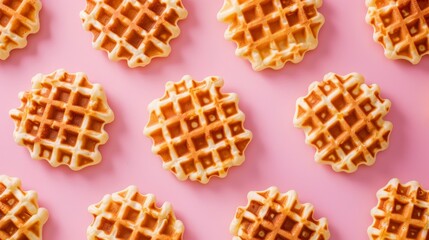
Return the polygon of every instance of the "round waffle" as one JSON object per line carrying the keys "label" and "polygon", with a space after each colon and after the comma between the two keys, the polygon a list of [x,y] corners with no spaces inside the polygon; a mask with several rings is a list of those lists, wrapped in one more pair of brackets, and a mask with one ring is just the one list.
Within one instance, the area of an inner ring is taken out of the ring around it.
{"label": "round waffle", "polygon": [[139,193],[137,187],[130,186],[124,190],[110,195],[105,195],[99,203],[90,206],[88,210],[94,217],[92,224],[88,227],[87,232],[88,240],[128,239],[132,239],[176,240],[181,240],[184,232],[184,226],[182,222],[175,217],[172,206],[169,202],[165,202],[159,209],[156,205],[155,196],[151,194],[143,195]]}
{"label": "round waffle", "polygon": [[39,15],[42,5],[39,0],[0,0],[0,60],[4,60],[8,58],[12,49],[24,48],[27,44],[27,38],[29,34],[38,33],[40,24],[39,21]]}
{"label": "round waffle", "polygon": [[4,175],[0,175],[0,239],[5,240],[37,240],[42,239],[42,229],[48,218],[48,211],[43,208],[39,208],[37,201],[37,193],[33,191],[23,191],[21,188],[21,179],[9,177]]}
{"label": "round waffle", "polygon": [[401,184],[398,179],[394,178],[384,187],[377,192],[378,204],[370,211],[373,218],[373,223],[368,229],[369,239],[375,240],[394,239],[413,239],[424,240],[429,238],[428,228],[429,230],[429,192],[423,189],[419,183],[415,181],[412,181],[405,184]]}
{"label": "round waffle", "polygon": [[101,162],[101,156],[98,147],[107,141],[108,135],[104,130],[105,124],[112,122],[114,118],[113,112],[108,105],[103,89],[99,84],[91,84],[84,73],[69,74],[63,70],[59,70],[47,75],[38,74],[32,80],[32,90],[18,94],[22,103],[20,107],[9,112],[15,123],[14,139],[20,145],[27,147],[33,159],[45,159],[53,166],[66,165],[73,170],[78,170]]}
{"label": "round waffle", "polygon": [[224,4],[217,17],[219,21],[229,24],[228,28],[225,32],[225,38],[234,42],[237,44],[236,55],[248,59],[251,63],[254,70],[258,71],[267,68],[280,69],[289,61],[296,63],[300,62],[303,58],[306,52],[316,48],[318,44],[318,34],[320,29],[324,23],[324,17],[316,10],[322,6],[322,0],[225,0]]}
{"label": "round waffle", "polygon": [[244,152],[252,137],[251,132],[243,128],[245,117],[238,107],[238,96],[233,93],[220,93],[223,86],[223,79],[216,77],[208,77],[198,83],[189,76],[184,76],[181,81],[176,83],[170,82],[166,83],[166,92],[164,96],[151,102],[148,107],[150,114],[150,119],[144,130],[144,134],[153,139],[152,151],[162,158],[164,168],[172,171],[181,181],[189,178],[206,184],[211,176],[226,177],[229,167],[241,165],[245,158]]}
{"label": "round waffle", "polygon": [[328,73],[322,82],[315,82],[310,85],[308,95],[298,99],[294,120],[295,126],[304,130],[306,137],[306,142],[317,149],[315,156],[316,162],[332,165],[335,171],[353,172],[357,170],[358,166],[363,164],[368,166],[374,164],[377,152],[385,150],[388,146],[388,141],[392,128],[392,124],[382,118],[388,113],[391,104],[389,100],[382,99],[379,95],[380,89],[376,84],[369,86],[365,84],[363,76],[357,73],[342,76],[332,73]]}
{"label": "round waffle", "polygon": [[180,0],[87,0],[86,9],[81,12],[81,17],[84,29],[93,33],[93,47],[99,50],[107,51],[109,59],[116,61],[122,59],[127,60],[128,66],[131,67],[146,66],[155,57],[165,57],[169,55],[171,48],[169,43],[171,39],[175,38],[179,35],[180,30],[177,24],[179,20],[187,18],[187,12]]}
{"label": "round waffle", "polygon": [[422,56],[429,54],[429,0],[366,0],[368,11],[366,16],[366,20],[374,29],[373,39],[383,46],[385,55],[390,59],[405,59],[416,65],[421,60]]}
{"label": "round waffle", "polygon": [[330,238],[327,220],[324,218],[317,220],[313,218],[314,208],[310,203],[301,204],[298,200],[297,193],[293,190],[286,193],[280,193],[276,187],[271,187],[264,191],[252,191],[248,193],[248,205],[244,207],[239,207],[236,212],[235,216],[230,226],[230,232],[234,235],[233,240],[252,240],[256,239],[265,240],[284,240],[289,239],[312,240],[326,240]]}

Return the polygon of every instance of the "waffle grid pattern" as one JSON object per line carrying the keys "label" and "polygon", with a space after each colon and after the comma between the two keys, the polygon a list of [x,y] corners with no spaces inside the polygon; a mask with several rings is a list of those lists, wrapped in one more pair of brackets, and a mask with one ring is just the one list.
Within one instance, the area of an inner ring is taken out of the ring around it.
{"label": "waffle grid pattern", "polygon": [[226,0],[218,15],[218,19],[223,22],[229,24],[228,28],[225,32],[225,38],[229,40],[234,41],[237,45],[236,55],[243,57],[249,60],[252,64],[253,69],[257,71],[267,68],[279,69],[283,67],[286,62],[290,61],[294,63],[300,62],[303,58],[306,52],[316,48],[318,44],[318,33],[324,22],[324,18],[317,10],[322,4],[322,0]]}
{"label": "waffle grid pattern", "polygon": [[251,132],[243,128],[245,116],[238,108],[238,96],[233,93],[224,94],[220,92],[223,85],[223,79],[216,77],[208,77],[200,82],[196,82],[189,76],[184,76],[181,81],[176,83],[170,82],[166,83],[166,94],[162,98],[154,100],[149,106],[150,120],[144,130],[145,135],[152,138],[154,142],[152,151],[162,157],[164,168],[172,171],[181,181],[189,178],[206,184],[212,176],[224,177],[230,167],[240,165],[244,160],[244,152],[252,137]]}
{"label": "waffle grid pattern", "polygon": [[27,35],[39,32],[39,12],[42,6],[40,0],[1,0],[0,3],[0,60],[4,60],[8,58],[12,49],[23,48],[27,45]]}
{"label": "waffle grid pattern", "polygon": [[54,167],[64,164],[68,166],[73,170],[78,170],[101,162],[101,155],[97,148],[108,140],[108,135],[104,130],[104,125],[112,121],[114,117],[113,113],[107,104],[106,97],[102,88],[99,84],[91,84],[84,73],[69,74],[63,70],[59,70],[47,75],[38,74],[32,80],[32,91],[20,92],[21,107],[10,111],[10,115],[15,122],[16,127],[14,133],[15,141],[19,144],[27,147],[34,159],[45,159]]}
{"label": "waffle grid pattern", "polygon": [[390,239],[413,239],[424,240],[429,239],[428,228],[429,230],[429,192],[423,189],[418,182],[412,181],[405,184],[401,184],[398,179],[394,178],[384,187],[377,192],[378,205],[371,210],[371,214],[374,220],[372,224],[368,229],[369,238],[373,240]]}
{"label": "waffle grid pattern", "polygon": [[322,82],[315,82],[310,85],[308,95],[297,100],[297,109],[295,114],[294,123],[296,127],[303,128],[306,136],[306,142],[317,149],[315,156],[316,162],[332,165],[332,168],[336,171],[355,172],[360,164],[370,165],[374,164],[377,153],[388,147],[388,140],[392,127],[391,123],[382,119],[388,113],[391,104],[389,100],[382,99],[379,95],[380,88],[376,85],[367,86],[364,82],[364,78],[360,74],[354,73],[344,76],[328,73]]}
{"label": "waffle grid pattern", "polygon": [[301,239],[299,240],[328,240],[330,236],[327,221],[324,217],[318,220],[313,219],[314,208],[310,203],[300,204],[298,200],[296,191],[289,191],[284,194],[279,192],[276,187],[271,187],[266,190],[258,192],[254,191],[249,192],[248,197],[248,205],[237,209],[235,217],[230,226],[230,232],[234,235],[233,240],[245,240],[249,239],[272,240]]}
{"label": "waffle grid pattern", "polygon": [[163,204],[161,208],[156,207],[155,197],[151,194],[144,195],[140,194],[135,186],[130,186],[123,191],[110,195],[106,195],[101,202],[90,206],[88,210],[94,216],[94,220],[87,230],[87,235],[89,240],[109,239],[137,239],[148,240],[152,239],[161,240],[181,240],[184,232],[184,226],[182,222],[175,217],[171,204],[167,202]]}
{"label": "waffle grid pattern", "polygon": [[9,239],[20,239],[35,240],[42,239],[42,228],[48,218],[48,213],[46,209],[38,207],[37,200],[37,193],[33,191],[23,191],[21,188],[21,182],[19,179],[10,177],[4,175],[0,175],[0,239],[4,240]]}
{"label": "waffle grid pattern", "polygon": [[392,0],[367,0],[366,3],[368,10],[366,17],[366,21],[374,27],[374,40],[380,43],[384,48],[384,52],[387,57],[391,59],[405,59],[416,65],[421,60],[422,56],[429,54],[429,0],[404,0],[400,1]]}
{"label": "waffle grid pattern", "polygon": [[169,55],[171,48],[169,44],[170,40],[177,37],[180,32],[177,22],[187,17],[187,12],[180,0],[87,0],[87,5],[85,10],[81,12],[81,17],[84,29],[93,33],[93,47],[99,50],[103,50],[107,52],[110,59],[115,60],[126,59],[129,67],[145,66],[150,63],[151,59],[155,57],[164,57]]}

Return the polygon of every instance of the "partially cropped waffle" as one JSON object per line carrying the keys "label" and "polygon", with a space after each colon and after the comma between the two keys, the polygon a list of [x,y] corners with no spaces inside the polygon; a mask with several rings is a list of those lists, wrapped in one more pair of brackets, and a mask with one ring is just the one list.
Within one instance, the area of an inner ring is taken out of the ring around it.
{"label": "partially cropped waffle", "polygon": [[324,23],[324,17],[316,10],[322,6],[322,0],[224,0],[224,4],[217,17],[219,21],[229,24],[228,28],[225,32],[225,38],[234,42],[237,44],[236,55],[248,59],[251,63],[254,70],[258,71],[267,68],[280,69],[289,61],[296,63],[300,62],[303,58],[305,53],[316,48],[318,44],[318,34],[320,29]]}
{"label": "partially cropped waffle", "polygon": [[45,159],[53,166],[66,165],[73,170],[78,170],[101,162],[101,156],[98,147],[107,141],[108,135],[104,129],[105,124],[112,122],[114,118],[113,112],[108,105],[103,89],[99,84],[91,84],[84,73],[68,73],[61,69],[47,75],[38,74],[32,80],[32,90],[18,94],[22,103],[20,107],[9,112],[15,123],[14,139],[20,145],[27,147],[33,159]]}
{"label": "partially cropped waffle", "polygon": [[154,57],[164,57],[168,56],[171,50],[169,42],[178,36],[180,32],[178,25],[178,21],[187,18],[187,12],[180,0],[87,0],[86,9],[80,13],[84,29],[93,33],[93,47],[99,50],[107,51],[109,59],[117,61],[123,59],[127,61],[129,67],[146,66]]}
{"label": "partially cropped waffle", "polygon": [[42,229],[48,218],[48,211],[43,208],[39,208],[37,201],[37,193],[33,191],[23,191],[21,188],[21,179],[9,177],[4,175],[0,175],[0,240],[37,240],[42,239]]}
{"label": "partially cropped waffle", "polygon": [[199,83],[188,76],[184,76],[180,82],[167,82],[166,87],[166,92],[164,96],[151,102],[148,107],[150,114],[150,119],[144,130],[144,134],[153,139],[152,151],[162,158],[164,168],[172,171],[181,181],[189,178],[206,184],[211,176],[226,177],[229,167],[241,165],[245,158],[244,152],[252,138],[251,132],[243,128],[245,117],[238,107],[238,96],[234,93],[220,93],[223,86],[223,79],[216,77],[208,77]]}
{"label": "partially cropped waffle", "polygon": [[304,130],[306,137],[306,142],[316,148],[315,160],[320,163],[329,164],[336,171],[352,172],[356,171],[359,165],[370,165],[374,164],[377,152],[387,149],[392,127],[391,123],[383,119],[390,110],[391,101],[383,99],[379,96],[380,88],[374,84],[369,86],[365,84],[363,76],[357,73],[352,73],[345,76],[330,73],[324,76],[323,82],[314,82],[310,85],[307,96],[298,98],[294,120],[295,126]]}
{"label": "partially cropped waffle", "polygon": [[230,226],[230,232],[234,235],[233,240],[252,240],[256,239],[263,240],[284,240],[288,239],[311,240],[326,240],[330,238],[327,220],[324,218],[317,220],[313,218],[314,208],[310,203],[301,204],[298,200],[297,193],[293,190],[286,193],[280,193],[276,187],[271,187],[264,191],[252,191],[248,193],[248,205],[244,207],[239,207],[236,212],[235,216]]}
{"label": "partially cropped waffle", "polygon": [[24,48],[27,44],[27,38],[29,34],[38,33],[40,24],[39,21],[39,15],[42,5],[40,0],[0,0],[0,60],[4,60],[8,58],[12,49]]}
{"label": "partially cropped waffle", "polygon": [[384,187],[377,192],[378,204],[370,211],[373,218],[373,223],[368,229],[369,239],[373,240],[396,239],[408,239],[425,240],[429,238],[429,192],[423,189],[419,183],[415,181],[412,181],[405,184],[401,184],[398,179],[394,178]]}
{"label": "partially cropped waffle", "polygon": [[429,54],[429,0],[366,0],[368,11],[366,16],[366,20],[374,29],[374,40],[379,43],[384,47],[384,52],[387,57],[391,59],[405,59],[416,65],[421,60],[422,56]]}
{"label": "partially cropped waffle", "polygon": [[89,212],[94,216],[94,220],[87,230],[87,236],[88,240],[115,239],[132,239],[174,240],[181,240],[184,232],[184,226],[182,222],[176,219],[172,206],[169,202],[165,202],[160,208],[156,206],[155,196],[151,194],[143,195],[139,193],[137,187],[130,186],[124,190],[110,195],[105,195],[99,203],[92,205],[88,208]]}

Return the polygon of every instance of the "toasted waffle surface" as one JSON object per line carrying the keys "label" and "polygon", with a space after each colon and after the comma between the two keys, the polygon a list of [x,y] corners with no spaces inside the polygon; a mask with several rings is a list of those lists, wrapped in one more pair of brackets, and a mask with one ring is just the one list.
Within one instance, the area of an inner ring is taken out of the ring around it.
{"label": "toasted waffle surface", "polygon": [[181,240],[184,232],[184,226],[182,222],[175,217],[172,206],[169,202],[165,202],[160,208],[156,206],[155,196],[151,194],[143,195],[139,193],[137,187],[130,186],[124,190],[113,194],[104,196],[99,203],[92,205],[88,208],[89,212],[94,216],[94,220],[87,230],[87,236],[89,240],[129,239],[143,239],[166,240]]}
{"label": "toasted waffle surface", "polygon": [[129,67],[146,66],[154,57],[165,57],[169,55],[171,48],[169,43],[171,39],[176,38],[180,32],[178,25],[178,21],[187,18],[187,12],[180,0],[87,0],[87,4],[86,9],[81,12],[81,17],[84,29],[93,33],[93,47],[97,49],[106,51],[110,60],[119,60],[123,59],[127,61]]}
{"label": "toasted waffle surface", "polygon": [[32,89],[19,94],[22,103],[20,107],[9,112],[15,123],[14,139],[17,143],[27,147],[33,159],[45,159],[53,166],[66,165],[73,170],[78,170],[101,162],[101,156],[98,147],[107,141],[108,135],[104,129],[105,124],[112,122],[114,118],[113,112],[108,105],[103,89],[99,84],[91,84],[84,73],[68,73],[62,69],[47,75],[38,74],[32,80]]}
{"label": "toasted waffle surface", "polygon": [[42,239],[42,229],[48,218],[48,211],[43,208],[39,208],[37,201],[37,193],[33,191],[23,191],[21,188],[21,182],[19,179],[10,177],[4,175],[0,175],[0,240],[37,240]]}
{"label": "toasted waffle surface", "polygon": [[385,56],[391,59],[405,59],[416,65],[421,60],[422,56],[429,54],[429,0],[366,0],[366,4],[368,8],[366,20],[374,28],[374,33],[373,37],[375,41],[381,44],[384,48]]}
{"label": "toasted waffle surface", "polygon": [[298,99],[294,120],[295,126],[303,129],[306,136],[306,142],[316,148],[315,161],[331,165],[334,171],[355,172],[360,164],[369,165],[374,164],[376,155],[379,151],[385,150],[388,146],[388,142],[392,127],[391,123],[383,119],[388,112],[391,104],[389,100],[382,99],[379,95],[380,90],[377,85],[365,85],[363,75],[352,73],[345,76],[330,73],[325,76],[323,81],[311,83],[307,96]]}
{"label": "toasted waffle surface", "polygon": [[411,181],[402,185],[398,179],[394,178],[384,187],[377,192],[378,204],[370,211],[373,218],[373,223],[368,229],[369,238],[373,240],[391,240],[408,239],[425,240],[429,238],[428,230],[429,228],[429,192],[423,189],[419,183],[415,181]]}
{"label": "toasted waffle surface", "polygon": [[237,44],[236,55],[247,59],[251,62],[253,69],[258,71],[266,68],[281,69],[287,61],[295,63],[301,62],[306,52],[316,48],[318,44],[318,34],[320,29],[324,23],[324,17],[318,12],[318,8],[322,6],[322,0],[225,0],[222,8],[218,14],[218,20],[230,24],[225,32],[225,38],[234,42]]}
{"label": "toasted waffle surface", "polygon": [[188,76],[184,76],[180,82],[167,82],[166,87],[166,92],[164,96],[151,102],[148,107],[150,118],[144,130],[144,134],[153,139],[152,151],[162,158],[164,168],[170,170],[181,180],[189,178],[206,184],[211,176],[225,177],[230,167],[241,165],[245,158],[244,152],[252,138],[251,132],[243,128],[245,117],[238,107],[238,96],[233,93],[222,93],[223,79],[216,77],[208,77],[199,83]]}
{"label": "toasted waffle surface", "polygon": [[23,48],[27,45],[27,38],[29,34],[33,34],[38,32],[40,27],[39,18],[39,13],[42,6],[40,0],[0,0],[0,60],[4,60],[8,58],[12,49]]}
{"label": "toasted waffle surface", "polygon": [[256,239],[265,240],[291,239],[308,240],[325,240],[330,238],[327,220],[324,218],[317,220],[313,218],[314,208],[310,203],[301,204],[298,199],[296,192],[292,190],[285,193],[280,193],[276,187],[271,187],[264,191],[252,191],[248,193],[248,205],[237,209],[235,216],[230,226],[230,232],[234,235],[233,240],[252,240]]}

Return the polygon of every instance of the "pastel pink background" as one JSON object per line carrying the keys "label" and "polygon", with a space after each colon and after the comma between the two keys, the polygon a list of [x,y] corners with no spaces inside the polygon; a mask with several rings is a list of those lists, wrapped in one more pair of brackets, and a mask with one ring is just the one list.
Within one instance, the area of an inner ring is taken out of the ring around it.
{"label": "pastel pink background", "polygon": [[[404,61],[392,61],[384,57],[382,47],[372,41],[372,28],[363,21],[367,10],[363,1],[325,0],[321,11],[327,19],[321,31],[318,49],[307,54],[302,62],[296,65],[288,64],[280,71],[269,70],[254,72],[247,61],[234,56],[235,45],[222,37],[227,26],[215,20],[223,1],[182,0],[190,15],[180,25],[182,32],[178,39],[172,40],[172,54],[167,58],[158,58],[145,68],[129,69],[124,62],[111,62],[105,53],[91,48],[91,34],[82,29],[79,13],[85,6],[85,1],[43,0],[40,33],[30,36],[28,47],[22,50],[15,50],[8,60],[0,63],[0,173],[21,178],[25,189],[38,191],[39,204],[49,210],[50,216],[44,228],[44,240],[86,239],[86,229],[93,217],[86,211],[88,206],[99,201],[105,194],[119,191],[132,184],[137,185],[142,193],[154,193],[159,204],[169,200],[173,205],[176,215],[185,225],[185,240],[204,239],[211,240],[230,239],[229,226],[237,206],[245,205],[247,192],[253,190],[263,190],[272,185],[277,186],[284,192],[293,189],[297,191],[302,202],[310,202],[315,206],[317,218],[327,217],[332,239],[367,239],[366,229],[371,223],[370,209],[377,203],[375,193],[393,177],[398,177],[402,181],[416,180],[429,189],[428,165],[429,107],[429,57],[425,57],[419,65],[414,66]],[[141,133],[148,119],[147,106],[150,101],[163,95],[166,81],[179,81],[184,74],[189,74],[198,80],[210,75],[219,75],[225,79],[224,91],[239,93],[240,107],[246,115],[245,126],[255,135],[246,153],[246,160],[242,166],[233,168],[225,179],[212,179],[207,186],[189,181],[181,182],[172,174],[161,167],[161,160],[150,152],[152,142]],[[65,167],[53,168],[45,161],[32,160],[27,150],[15,144],[12,135],[14,125],[8,114],[9,110],[19,106],[18,92],[29,89],[31,78],[38,73],[46,74],[62,67],[72,72],[85,71],[92,82],[103,85],[116,118],[107,128],[111,138],[101,149],[103,156],[102,163],[75,173]],[[316,164],[313,159],[314,149],[304,143],[304,131],[294,128],[292,121],[297,97],[306,95],[308,84],[320,80],[329,71],[345,74],[355,71],[365,75],[367,84],[378,83],[382,89],[381,96],[392,100],[392,109],[386,118],[394,123],[389,149],[378,155],[376,164],[371,167],[362,167],[354,174],[335,173],[329,166]]]}

